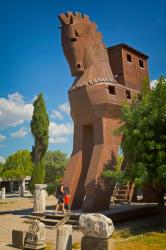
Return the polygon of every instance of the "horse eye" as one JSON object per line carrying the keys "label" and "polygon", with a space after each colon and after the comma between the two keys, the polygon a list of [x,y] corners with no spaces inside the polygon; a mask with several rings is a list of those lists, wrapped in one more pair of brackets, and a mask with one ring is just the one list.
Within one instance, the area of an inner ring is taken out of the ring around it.
{"label": "horse eye", "polygon": [[77,31],[75,29],[75,34],[78,38],[79,35]]}

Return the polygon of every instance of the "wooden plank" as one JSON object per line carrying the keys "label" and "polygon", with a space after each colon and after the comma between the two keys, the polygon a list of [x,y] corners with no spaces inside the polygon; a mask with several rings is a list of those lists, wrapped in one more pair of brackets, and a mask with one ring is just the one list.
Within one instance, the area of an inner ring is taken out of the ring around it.
{"label": "wooden plank", "polygon": [[64,225],[70,218],[70,213],[67,213],[64,218],[55,225],[52,229],[52,230],[56,230],[59,226]]}

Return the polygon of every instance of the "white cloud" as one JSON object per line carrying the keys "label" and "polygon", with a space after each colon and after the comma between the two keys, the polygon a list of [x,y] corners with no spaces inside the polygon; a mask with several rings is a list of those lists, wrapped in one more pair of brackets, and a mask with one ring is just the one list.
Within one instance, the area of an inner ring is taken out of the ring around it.
{"label": "white cloud", "polygon": [[58,109],[69,115],[70,113],[70,107],[68,102],[66,102],[58,106]]}
{"label": "white cloud", "polygon": [[0,156],[0,163],[5,163],[5,158],[2,156]]}
{"label": "white cloud", "polygon": [[28,130],[27,132],[26,128],[22,127],[17,131],[9,134],[13,137],[16,138],[21,138],[28,134]]}
{"label": "white cloud", "polygon": [[156,86],[158,82],[158,80],[154,79],[156,80],[151,80],[150,83],[150,87],[152,88],[156,87]]}
{"label": "white cloud", "polygon": [[14,93],[10,95],[8,95],[8,99],[11,101],[19,103],[24,103],[24,97],[17,92]]}
{"label": "white cloud", "polygon": [[59,124],[52,122],[50,122],[49,129],[49,142],[52,143],[66,143],[68,139],[68,136],[72,134],[73,134],[73,125],[69,123],[65,123]]}
{"label": "white cloud", "polygon": [[51,117],[57,119],[55,118],[62,120],[63,120],[64,117],[63,116],[58,110],[53,110],[51,116]]}
{"label": "white cloud", "polygon": [[51,122],[50,123],[49,131],[51,135],[60,136],[65,135],[69,135],[73,133],[73,125],[69,123],[55,124],[57,123]]}
{"label": "white cloud", "polygon": [[50,143],[53,144],[65,144],[68,140],[68,138],[66,137],[54,137],[56,138],[51,137],[49,140]]}
{"label": "white cloud", "polygon": [[6,140],[6,136],[5,136],[1,134],[0,135],[0,142]]}
{"label": "white cloud", "polygon": [[14,127],[21,124],[25,121],[27,121],[31,120],[33,111],[33,105],[30,103],[25,103],[24,97],[18,93],[16,91],[16,93],[9,95],[8,94],[8,98],[0,98],[0,128],[13,127]]}
{"label": "white cloud", "polygon": [[39,96],[35,95],[32,100],[32,103],[34,103],[35,99],[36,101],[38,97]]}

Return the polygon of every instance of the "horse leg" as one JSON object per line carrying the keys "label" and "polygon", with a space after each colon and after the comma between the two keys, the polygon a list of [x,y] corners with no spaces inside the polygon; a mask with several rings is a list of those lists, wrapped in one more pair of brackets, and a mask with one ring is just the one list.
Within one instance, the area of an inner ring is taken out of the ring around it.
{"label": "horse leg", "polygon": [[110,165],[111,168],[115,167],[115,160],[118,154],[118,150],[121,140],[121,136],[116,136],[112,133],[119,124],[119,121],[114,119],[106,118],[100,118],[95,121],[93,125],[94,139],[94,144],[88,171],[86,179],[84,189],[85,187],[85,198],[83,204],[83,209],[86,211],[97,211],[104,209],[108,209],[110,200],[111,193],[113,190],[113,186],[111,189],[111,183],[108,184],[104,183],[101,177],[104,168]]}
{"label": "horse leg", "polygon": [[81,206],[82,205],[77,202],[73,202],[78,200],[76,196],[76,192],[78,184],[82,169],[82,126],[76,125],[75,123],[74,128],[74,133],[73,150],[64,175],[64,191],[65,189],[69,190],[71,196],[70,203],[73,209],[75,204],[75,208],[80,208]]}

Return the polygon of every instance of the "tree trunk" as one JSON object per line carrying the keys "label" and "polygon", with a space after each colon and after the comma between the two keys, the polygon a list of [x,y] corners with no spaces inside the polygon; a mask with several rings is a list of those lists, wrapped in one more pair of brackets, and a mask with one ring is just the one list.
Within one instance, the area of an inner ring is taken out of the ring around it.
{"label": "tree trunk", "polygon": [[9,183],[9,192],[11,193],[15,192],[13,190],[13,180],[11,178],[11,181]]}
{"label": "tree trunk", "polygon": [[158,201],[159,213],[162,214],[166,212],[166,208],[164,203],[164,199],[165,191],[164,189],[160,189],[156,188],[156,191],[155,189]]}
{"label": "tree trunk", "polygon": [[19,190],[19,195],[20,197],[24,197],[25,185],[25,179],[24,179],[20,181]]}

